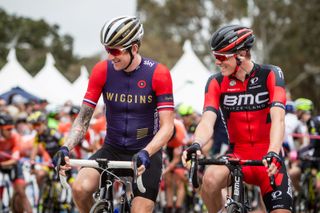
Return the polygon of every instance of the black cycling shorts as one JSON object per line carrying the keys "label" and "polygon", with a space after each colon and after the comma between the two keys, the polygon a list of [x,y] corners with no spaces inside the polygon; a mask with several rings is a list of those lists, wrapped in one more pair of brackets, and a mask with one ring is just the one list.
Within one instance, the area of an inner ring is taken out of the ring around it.
{"label": "black cycling shorts", "polygon": [[[162,171],[162,150],[158,151],[158,152],[151,156],[151,160],[149,169],[144,172],[142,176],[142,180],[143,184],[146,189],[146,193],[141,193],[137,188],[137,186],[132,183],[133,193],[135,197],[140,196],[151,200],[155,202],[158,194],[160,182]],[[119,149],[114,147],[109,144],[104,144],[103,147],[98,150],[88,159],[106,158],[109,160],[131,161],[134,154],[139,151],[132,151]],[[121,176],[132,176],[133,174],[132,170],[123,170],[121,171],[115,171],[115,174]],[[101,173],[101,170],[97,170]]]}
{"label": "black cycling shorts", "polygon": [[276,209],[286,209],[292,211],[293,209],[293,200],[292,193],[293,195],[291,181],[287,174],[285,165],[283,163],[281,168],[279,172],[278,172],[277,176],[282,176],[280,179],[282,180],[277,184],[276,188],[271,191],[266,193],[263,197],[264,202],[267,208],[268,212],[270,212]]}
{"label": "black cycling shorts", "polygon": [[11,182],[16,183],[16,181],[20,180],[24,180],[24,178],[22,169],[22,165],[19,161],[18,163],[14,165],[10,168],[5,168],[7,169],[2,168],[1,167],[0,172],[4,174],[8,174],[9,178]]}

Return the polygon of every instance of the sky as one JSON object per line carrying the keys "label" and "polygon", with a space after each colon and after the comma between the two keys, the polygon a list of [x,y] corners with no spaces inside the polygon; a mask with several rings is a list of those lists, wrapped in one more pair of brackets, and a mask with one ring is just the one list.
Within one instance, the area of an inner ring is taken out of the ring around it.
{"label": "sky", "polygon": [[104,23],[114,17],[124,15],[135,15],[136,7],[136,0],[0,0],[0,8],[4,9],[8,14],[13,15],[27,17],[37,20],[43,19],[51,25],[56,24],[60,26],[59,35],[70,34],[74,39],[74,53],[79,56],[83,57],[88,56],[92,56],[93,54],[101,52],[103,49],[100,43],[100,30]]}

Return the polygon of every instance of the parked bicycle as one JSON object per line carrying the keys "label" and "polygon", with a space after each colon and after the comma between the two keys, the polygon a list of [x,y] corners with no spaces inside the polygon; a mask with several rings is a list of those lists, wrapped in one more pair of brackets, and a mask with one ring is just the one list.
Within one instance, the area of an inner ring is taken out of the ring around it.
{"label": "parked bicycle", "polygon": [[227,200],[225,206],[228,213],[246,213],[251,210],[249,202],[246,193],[243,181],[243,177],[242,168],[244,166],[263,166],[262,160],[246,160],[224,157],[216,159],[197,159],[196,154],[192,154],[191,161],[191,166],[189,174],[189,182],[196,188],[200,187],[199,180],[197,175],[198,171],[198,165],[222,165],[231,166],[231,173],[232,183],[231,187],[232,191],[231,196],[229,191],[227,194]]}
{"label": "parked bicycle", "polygon": [[[307,167],[301,175],[300,182],[300,191],[299,191],[297,196],[295,199],[295,212],[299,213],[301,212],[308,213],[308,212],[312,213],[316,213],[320,211],[320,194],[316,189],[316,176],[318,171],[315,168]],[[300,162],[307,163],[320,163],[320,157],[314,157],[307,155],[305,156],[299,156],[298,159],[302,161]]]}
{"label": "parked bicycle", "polygon": [[72,202],[71,189],[69,188],[62,188],[57,174],[53,167],[47,166],[49,167],[45,167],[48,169],[48,177],[47,175],[44,181],[44,183],[40,188],[39,197],[39,201],[37,207],[37,213],[53,213],[60,212],[58,213],[68,212],[68,213],[72,212]]}
{"label": "parked bicycle", "polygon": [[[128,195],[130,193],[127,188],[127,183],[114,173],[117,171],[125,169],[128,170],[128,169],[133,170],[133,182],[136,183],[138,188],[140,192],[144,193],[146,190],[143,185],[141,176],[137,177],[137,163],[130,161],[110,161],[106,159],[86,160],[74,159],[70,159],[70,165],[77,167],[89,167],[101,169],[102,171],[100,175],[99,188],[93,195],[95,202],[90,211],[90,213],[112,213],[117,212],[122,213],[126,213],[130,212],[131,200],[132,196]],[[114,189],[116,181],[122,185],[122,189],[119,201],[117,208],[115,208]],[[70,187],[69,186],[66,181],[65,176],[60,176],[60,181],[62,185],[66,188]]]}
{"label": "parked bicycle", "polygon": [[12,196],[13,192],[13,191],[8,173],[4,173],[0,172],[0,212],[7,213],[9,213],[11,210],[10,204],[12,203],[10,200]]}

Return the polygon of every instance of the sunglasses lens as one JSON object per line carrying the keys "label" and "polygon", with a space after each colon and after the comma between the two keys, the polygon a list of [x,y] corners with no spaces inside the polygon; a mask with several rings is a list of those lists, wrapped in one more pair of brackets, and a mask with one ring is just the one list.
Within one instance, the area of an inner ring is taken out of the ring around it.
{"label": "sunglasses lens", "polygon": [[228,57],[224,55],[220,55],[214,54],[215,58],[218,60],[222,62],[228,59]]}
{"label": "sunglasses lens", "polygon": [[114,56],[118,56],[121,55],[122,51],[118,49],[116,49],[106,48],[107,52],[112,55]]}

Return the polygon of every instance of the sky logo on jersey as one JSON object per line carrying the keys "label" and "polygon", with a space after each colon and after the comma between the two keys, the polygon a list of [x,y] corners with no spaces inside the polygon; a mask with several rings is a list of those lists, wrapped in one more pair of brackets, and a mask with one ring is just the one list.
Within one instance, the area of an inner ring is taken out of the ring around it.
{"label": "sky logo on jersey", "polygon": [[144,66],[145,65],[152,67],[155,63],[151,61],[147,60],[145,60],[144,62]]}

